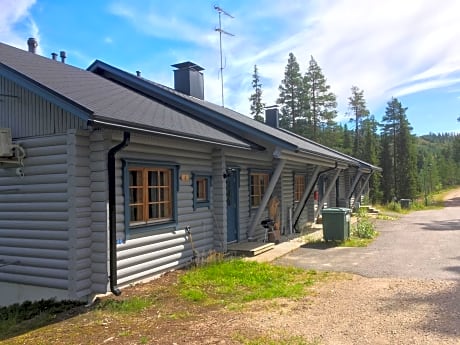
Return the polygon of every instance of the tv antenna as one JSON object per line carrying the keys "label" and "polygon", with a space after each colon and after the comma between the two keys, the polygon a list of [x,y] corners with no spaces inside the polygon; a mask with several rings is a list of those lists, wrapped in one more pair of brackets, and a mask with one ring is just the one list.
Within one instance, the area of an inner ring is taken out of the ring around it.
{"label": "tv antenna", "polygon": [[222,29],[222,23],[221,19],[222,15],[223,14],[231,18],[235,18],[227,12],[223,10],[223,9],[216,5],[215,4],[214,9],[218,12],[219,18],[219,27],[214,30],[218,32],[219,32],[219,36],[220,58],[220,72],[221,84],[221,88],[222,106],[224,106],[224,86],[223,71],[224,67],[223,64],[222,43],[222,34],[225,34],[230,36],[234,36],[234,35]]}

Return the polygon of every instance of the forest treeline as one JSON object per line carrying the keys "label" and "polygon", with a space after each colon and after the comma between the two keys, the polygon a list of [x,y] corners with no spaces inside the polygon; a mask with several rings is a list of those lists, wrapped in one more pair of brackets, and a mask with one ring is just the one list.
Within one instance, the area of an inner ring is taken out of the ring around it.
{"label": "forest treeline", "polygon": [[[277,103],[280,109],[279,126],[324,145],[382,168],[382,172],[373,174],[370,180],[370,202],[375,203],[384,203],[401,199],[413,199],[431,194],[441,189],[460,184],[460,135],[452,133],[432,133],[418,137],[412,133],[412,128],[406,114],[407,109],[396,97],[388,100],[383,118],[379,122],[367,107],[364,91],[357,86],[351,86],[348,101],[348,112],[349,122],[345,124],[338,123],[336,119],[338,115],[336,97],[316,60],[311,55],[307,71],[302,73],[298,62],[294,54],[290,52],[284,74],[284,78],[280,83]],[[251,114],[255,120],[264,122],[264,113],[263,90],[257,65],[255,65],[252,77],[253,92],[249,98]]]}

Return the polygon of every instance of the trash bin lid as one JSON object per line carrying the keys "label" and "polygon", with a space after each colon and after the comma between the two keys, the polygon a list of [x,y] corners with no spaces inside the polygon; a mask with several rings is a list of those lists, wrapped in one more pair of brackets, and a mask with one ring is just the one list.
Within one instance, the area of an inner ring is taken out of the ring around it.
{"label": "trash bin lid", "polygon": [[322,213],[350,213],[351,211],[351,209],[347,208],[336,207],[332,207],[330,208],[326,208],[322,210]]}

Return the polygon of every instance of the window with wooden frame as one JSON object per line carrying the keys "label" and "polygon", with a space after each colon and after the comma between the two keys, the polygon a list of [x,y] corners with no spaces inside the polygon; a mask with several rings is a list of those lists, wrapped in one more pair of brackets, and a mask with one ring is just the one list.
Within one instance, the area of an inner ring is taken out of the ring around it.
{"label": "window with wooden frame", "polygon": [[201,207],[210,207],[210,196],[211,180],[211,176],[202,174],[196,174],[192,174],[193,188],[193,201],[194,209]]}
{"label": "window with wooden frame", "polygon": [[294,177],[294,202],[299,202],[301,199],[305,191],[306,185],[306,176],[302,174],[295,174]]}
{"label": "window with wooden frame", "polygon": [[128,166],[127,173],[127,194],[128,200],[125,201],[128,207],[128,212],[129,226],[136,226],[163,223],[169,223],[175,221],[175,187],[176,183],[177,169],[172,167],[134,166]]}
{"label": "window with wooden frame", "polygon": [[260,204],[264,194],[268,186],[269,180],[269,174],[265,172],[250,172],[250,207],[258,207]]}

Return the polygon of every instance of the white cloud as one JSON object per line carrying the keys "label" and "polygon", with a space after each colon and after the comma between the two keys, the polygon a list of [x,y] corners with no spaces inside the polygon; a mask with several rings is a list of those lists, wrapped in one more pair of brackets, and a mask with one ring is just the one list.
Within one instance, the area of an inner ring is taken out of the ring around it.
{"label": "white cloud", "polygon": [[[249,14],[235,17],[231,29],[239,33],[235,38],[226,40],[227,53],[230,58],[226,79],[231,79],[243,71],[250,75],[254,64],[258,65],[260,73],[265,77],[264,88],[264,99],[267,104],[275,103],[278,93],[278,86],[283,77],[289,51],[293,51],[305,73],[310,54],[316,58],[333,90],[338,96],[339,106],[342,111],[346,109],[351,86],[355,85],[364,91],[370,108],[381,106],[392,97],[457,84],[460,71],[460,55],[458,15],[460,11],[460,2],[454,0],[439,2],[432,0],[420,0],[413,2],[394,0],[375,2],[364,0],[346,0],[314,1],[307,5],[300,0],[291,4],[274,1],[265,1],[263,8],[245,8],[244,12]],[[247,98],[251,92],[249,85],[244,89],[248,94],[234,99],[235,103],[230,105],[247,114],[249,106]],[[272,21],[276,29],[269,31],[270,35],[260,38],[256,21],[262,17],[267,22]]]}
{"label": "white cloud", "polygon": [[[28,37],[34,37],[40,42],[40,38],[39,29],[35,22],[31,17],[29,13],[30,8],[35,4],[36,0],[2,0],[1,4],[0,19],[0,41],[23,49],[27,49],[27,44],[26,42]],[[41,53],[40,45],[36,52]]]}
{"label": "white cloud", "polygon": [[[148,8],[143,3],[141,7],[135,7],[137,3],[117,1],[109,6],[109,12],[126,20],[132,24],[139,32],[155,37],[189,42],[200,45],[207,44],[213,39],[211,22],[204,21],[198,24],[197,21],[200,17],[187,16],[187,13],[192,13],[194,4],[182,1],[177,4],[171,3],[152,3]],[[203,27],[203,24],[209,24],[209,28]],[[180,6],[179,11],[176,7]]]}

